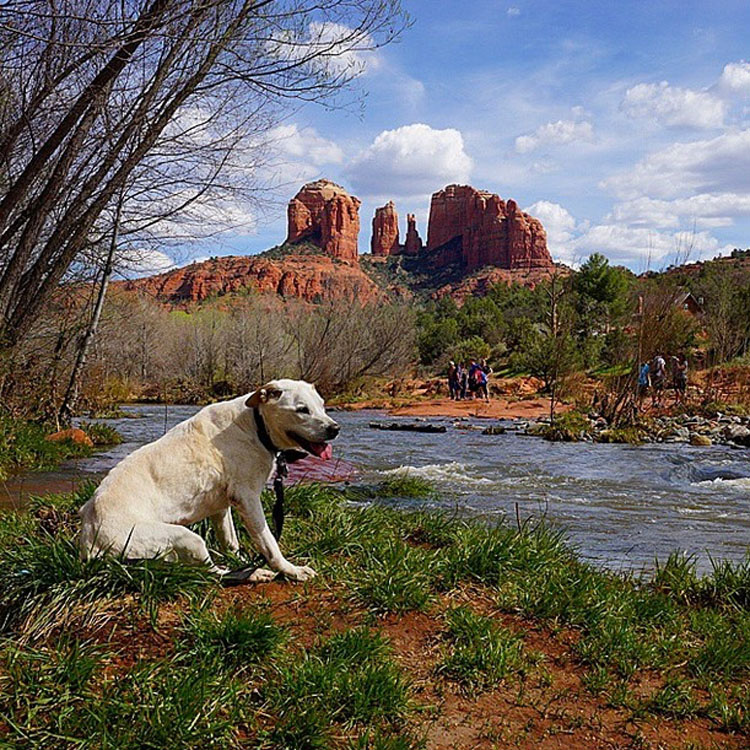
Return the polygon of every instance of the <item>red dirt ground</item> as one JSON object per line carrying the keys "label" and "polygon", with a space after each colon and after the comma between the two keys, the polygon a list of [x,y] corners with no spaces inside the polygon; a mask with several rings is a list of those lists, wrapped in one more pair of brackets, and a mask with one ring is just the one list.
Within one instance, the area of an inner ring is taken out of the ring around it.
{"label": "red dirt ground", "polygon": [[[494,750],[500,748],[520,748],[526,750],[606,750],[739,749],[748,747],[747,737],[723,732],[706,719],[680,720],[650,715],[637,719],[626,708],[609,706],[606,696],[593,696],[582,682],[584,671],[572,650],[578,635],[573,629],[552,630],[535,622],[499,612],[494,606],[491,592],[478,586],[465,586],[436,602],[429,613],[413,612],[374,620],[366,611],[351,604],[343,587],[320,580],[305,586],[279,582],[220,590],[213,607],[219,608],[257,604],[268,606],[277,621],[288,625],[292,648],[308,649],[317,639],[349,627],[366,624],[381,629],[390,640],[395,657],[412,682],[413,697],[417,707],[409,727],[425,739],[427,750]],[[522,635],[525,651],[540,653],[539,663],[524,676],[515,676],[487,692],[468,693],[460,686],[434,673],[443,648],[441,611],[459,604],[470,606]],[[86,634],[96,641],[107,642],[118,654],[110,669],[115,671],[130,666],[139,658],[161,658],[170,655],[182,610],[177,603],[161,608],[157,633],[152,630],[144,616],[125,616],[131,604],[121,603],[117,612]],[[659,674],[645,673],[630,685],[636,695],[647,695],[664,683]]]}

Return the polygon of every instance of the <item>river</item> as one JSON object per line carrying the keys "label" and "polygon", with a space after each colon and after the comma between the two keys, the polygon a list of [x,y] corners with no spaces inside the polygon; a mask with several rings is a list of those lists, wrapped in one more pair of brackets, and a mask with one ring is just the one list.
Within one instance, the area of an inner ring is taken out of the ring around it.
{"label": "river", "polygon": [[[447,433],[386,432],[368,428],[370,420],[398,421],[374,412],[336,412],[343,431],[334,445],[334,455],[359,467],[358,481],[373,482],[397,471],[408,471],[434,481],[441,495],[429,506],[495,520],[505,515],[515,522],[517,504],[520,518],[544,519],[563,529],[582,557],[617,570],[652,569],[656,557],[663,560],[674,549],[694,555],[700,571],[710,570],[712,559],[742,560],[750,548],[750,451],[723,446],[697,447],[681,444],[652,444],[637,446],[582,443],[551,443],[511,431],[500,435],[482,435],[480,429],[487,421],[466,421],[458,429],[450,419],[429,421],[448,425]],[[128,453],[194,413],[197,406],[136,405],[124,409],[141,418],[108,420],[126,439],[120,446],[68,465],[54,473],[30,475],[6,484],[6,504],[21,492],[65,491],[82,475],[102,475]],[[425,505],[424,501],[395,500],[401,506]]]}

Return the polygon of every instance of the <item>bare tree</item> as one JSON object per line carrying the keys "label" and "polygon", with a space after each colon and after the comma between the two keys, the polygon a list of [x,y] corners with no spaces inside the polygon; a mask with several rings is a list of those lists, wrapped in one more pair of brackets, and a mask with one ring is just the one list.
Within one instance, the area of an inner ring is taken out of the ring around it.
{"label": "bare tree", "polygon": [[[102,0],[20,0],[0,5],[0,40],[3,44],[0,95],[0,350],[14,346],[30,327],[67,272],[88,245],[108,230],[100,225],[103,214],[126,184],[130,190],[125,215],[140,214],[140,231],[199,202],[209,185],[220,185],[225,174],[227,192],[253,172],[253,165],[233,161],[238,145],[268,128],[281,108],[300,100],[330,100],[358,74],[358,53],[394,39],[408,20],[396,0],[125,0],[117,4]],[[179,154],[206,153],[209,146],[214,159],[179,159]],[[156,206],[155,216],[132,207]]]}

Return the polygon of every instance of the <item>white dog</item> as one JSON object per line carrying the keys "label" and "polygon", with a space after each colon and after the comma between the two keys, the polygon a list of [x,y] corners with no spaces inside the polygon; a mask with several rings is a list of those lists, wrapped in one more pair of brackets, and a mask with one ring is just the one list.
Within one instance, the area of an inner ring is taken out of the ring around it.
{"label": "white dog", "polygon": [[82,518],[81,546],[84,558],[110,554],[139,559],[159,557],[186,562],[208,564],[213,572],[224,575],[227,571],[213,564],[203,538],[185,527],[209,516],[224,550],[237,552],[238,540],[231,514],[232,505],[238,510],[257,549],[273,570],[257,569],[249,580],[271,580],[277,571],[294,580],[305,581],[316,574],[311,568],[295,566],[285,559],[266,521],[259,496],[274,469],[276,452],[296,449],[328,459],[332,452],[326,441],[336,438],[340,428],[325,412],[323,400],[312,385],[302,381],[276,380],[247,396],[208,406],[167,432],[163,437],[136,450],[113,468],[79,512]]}

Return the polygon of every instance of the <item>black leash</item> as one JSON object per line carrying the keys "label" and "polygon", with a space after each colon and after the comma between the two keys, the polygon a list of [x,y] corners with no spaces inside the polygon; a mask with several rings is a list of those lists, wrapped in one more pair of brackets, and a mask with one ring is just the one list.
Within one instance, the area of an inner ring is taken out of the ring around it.
{"label": "black leash", "polygon": [[275,501],[272,512],[273,524],[273,534],[278,542],[282,533],[284,521],[284,479],[288,477],[288,464],[304,458],[306,454],[295,450],[283,451],[277,448],[271,439],[262,416],[256,406],[253,410],[258,437],[263,446],[274,456],[276,472],[273,485]]}
{"label": "black leash", "polygon": [[[282,534],[285,514],[284,503],[284,479],[288,477],[288,464],[304,458],[306,454],[298,451],[283,451],[277,448],[271,439],[262,416],[256,406],[253,410],[258,437],[263,446],[274,457],[276,473],[273,482],[275,500],[272,511],[273,526],[272,533],[278,542]],[[238,585],[246,582],[255,570],[268,562],[259,554],[258,565],[254,564],[226,574],[222,579],[223,585],[228,586]]]}

